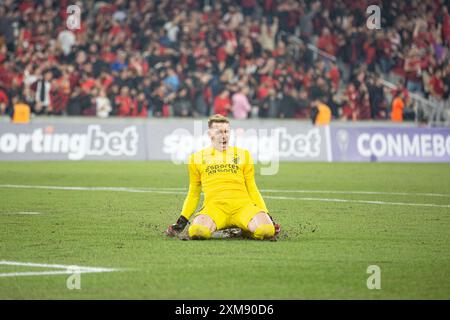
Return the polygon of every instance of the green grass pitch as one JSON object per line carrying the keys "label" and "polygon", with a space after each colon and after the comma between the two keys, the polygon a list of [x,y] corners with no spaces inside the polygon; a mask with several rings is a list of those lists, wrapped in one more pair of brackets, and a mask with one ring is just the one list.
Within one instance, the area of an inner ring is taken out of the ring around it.
{"label": "green grass pitch", "polygon": [[[278,174],[273,176],[255,176],[269,209],[284,230],[278,242],[238,240],[183,241],[164,237],[163,232],[179,215],[188,181],[186,166],[163,162],[15,162],[0,162],[0,260],[46,264],[73,265],[121,269],[117,272],[81,274],[81,290],[66,288],[67,275],[44,275],[0,277],[0,299],[450,299],[450,164],[378,164],[282,163]],[[378,265],[381,271],[381,289],[368,290],[367,284],[369,265]],[[67,190],[43,188],[15,188],[11,186],[124,187],[116,190]],[[55,269],[0,264],[0,275],[12,272],[50,271]]]}

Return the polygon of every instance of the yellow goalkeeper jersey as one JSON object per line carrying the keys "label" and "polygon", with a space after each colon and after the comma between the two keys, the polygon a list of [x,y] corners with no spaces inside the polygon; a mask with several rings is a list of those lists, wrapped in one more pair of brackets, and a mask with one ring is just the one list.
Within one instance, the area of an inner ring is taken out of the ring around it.
{"label": "yellow goalkeeper jersey", "polygon": [[189,157],[188,171],[189,169],[189,189],[188,194],[184,202],[181,214],[188,219],[190,218],[197,208],[202,189],[204,193],[204,205],[213,200],[226,200],[249,199],[259,207],[268,213],[266,206],[258,189],[254,177],[254,163],[249,151],[247,150],[235,147],[229,147],[223,152],[219,151],[212,147],[208,147],[193,154]]}

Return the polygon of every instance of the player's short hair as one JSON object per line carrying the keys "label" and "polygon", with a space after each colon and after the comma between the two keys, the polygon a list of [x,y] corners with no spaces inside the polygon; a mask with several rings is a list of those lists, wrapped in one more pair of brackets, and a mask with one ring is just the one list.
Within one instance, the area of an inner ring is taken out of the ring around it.
{"label": "player's short hair", "polygon": [[211,128],[213,123],[230,123],[229,119],[226,117],[220,114],[217,114],[210,116],[208,120],[208,128]]}

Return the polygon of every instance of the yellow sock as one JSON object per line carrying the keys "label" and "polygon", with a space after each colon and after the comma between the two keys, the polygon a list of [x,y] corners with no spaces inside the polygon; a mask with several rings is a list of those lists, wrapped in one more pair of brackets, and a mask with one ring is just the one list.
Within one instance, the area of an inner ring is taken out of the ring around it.
{"label": "yellow sock", "polygon": [[188,230],[189,236],[190,238],[199,239],[209,239],[211,236],[211,232],[209,228],[205,226],[201,225],[191,225]]}
{"label": "yellow sock", "polygon": [[273,224],[262,224],[258,226],[253,234],[253,236],[255,239],[262,240],[265,238],[269,238],[273,237],[275,233],[275,229]]}

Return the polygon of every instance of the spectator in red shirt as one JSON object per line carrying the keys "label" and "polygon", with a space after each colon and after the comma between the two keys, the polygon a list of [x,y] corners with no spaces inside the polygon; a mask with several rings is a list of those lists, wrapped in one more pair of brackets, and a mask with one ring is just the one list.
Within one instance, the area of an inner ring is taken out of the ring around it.
{"label": "spectator in red shirt", "polygon": [[347,88],[346,92],[345,92],[347,104],[343,107],[343,118],[347,120],[351,120],[356,121],[357,119],[358,110],[357,105],[359,98],[358,93],[353,83],[350,83]]}
{"label": "spectator in red shirt", "polygon": [[443,98],[445,92],[445,88],[444,83],[442,79],[442,70],[438,69],[435,73],[431,78],[429,82],[430,91],[431,95],[430,96],[430,100],[433,104],[432,112],[430,116],[429,123],[431,126],[441,121],[441,117],[445,107],[445,102]]}
{"label": "spectator in red shirt", "polygon": [[130,116],[132,114],[134,107],[132,98],[129,95],[129,89],[127,86],[123,87],[122,87],[120,91],[120,95],[116,97],[115,102],[116,106],[117,104],[118,111],[117,115],[122,117],[126,116]]}
{"label": "spectator in red shirt", "polygon": [[336,47],[336,37],[333,36],[330,31],[326,26],[323,30],[321,35],[317,42],[317,47],[334,56],[335,55]]}
{"label": "spectator in red shirt", "polygon": [[330,80],[332,84],[333,89],[336,93],[338,91],[340,83],[340,73],[339,69],[336,64],[337,63],[331,62],[331,67],[327,75]]}
{"label": "spectator in red shirt", "polygon": [[0,115],[2,115],[6,114],[6,111],[9,104],[9,99],[7,91],[5,88],[0,87]]}
{"label": "spectator in red shirt", "polygon": [[422,85],[421,80],[422,74],[421,61],[420,54],[417,48],[413,47],[410,51],[407,58],[406,58],[404,67],[405,73],[405,77],[407,81],[406,84],[407,88],[410,92],[421,91],[422,89]]}
{"label": "spectator in red shirt", "polygon": [[437,99],[441,100],[444,94],[444,83],[441,77],[442,73],[441,70],[437,70],[433,76],[431,78],[429,82],[430,87],[431,95]]}
{"label": "spectator in red shirt", "polygon": [[216,114],[220,114],[224,116],[227,116],[231,109],[231,101],[229,96],[229,92],[227,89],[223,89],[219,95],[214,99],[214,113]]}
{"label": "spectator in red shirt", "polygon": [[363,91],[363,92],[360,99],[359,98],[357,119],[360,120],[367,120],[371,119],[371,113],[369,95],[367,91]]}

